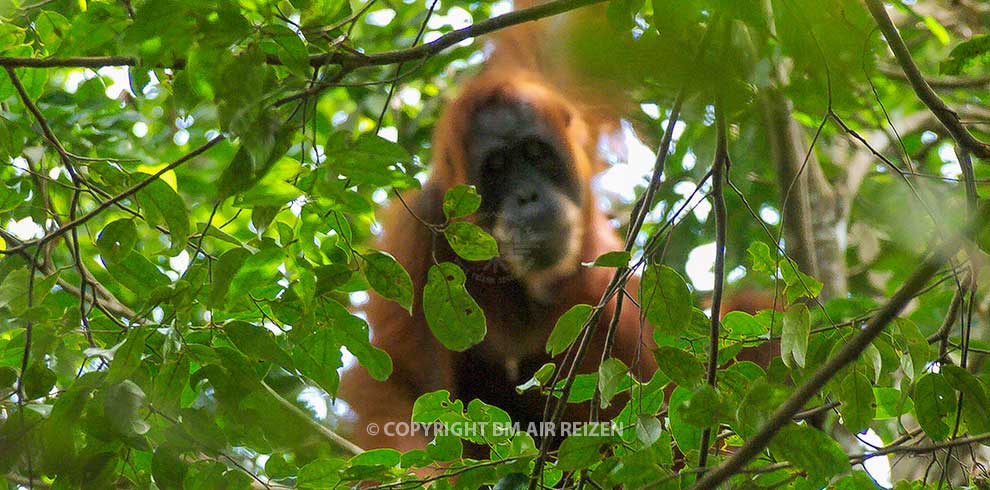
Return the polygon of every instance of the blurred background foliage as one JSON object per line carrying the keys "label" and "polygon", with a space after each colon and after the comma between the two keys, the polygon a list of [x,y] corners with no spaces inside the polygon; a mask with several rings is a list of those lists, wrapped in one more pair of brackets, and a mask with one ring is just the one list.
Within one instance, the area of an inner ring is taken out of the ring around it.
{"label": "blurred background foliage", "polygon": [[[0,77],[0,295],[0,469],[9,488],[243,488],[270,485],[323,488],[370,478],[392,481],[410,468],[451,458],[447,449],[405,455],[381,450],[351,459],[326,426],[346,434],[346,404],[332,404],[341,366],[357,361],[382,378],[392,370],[388,355],[370,345],[360,310],[368,295],[376,212],[395,190],[415,189],[429,170],[431,127],[460,80],[479,69],[485,55],[483,38],[470,38],[438,53],[397,63],[370,64],[362,54],[407,49],[512,9],[507,2],[391,0],[135,0],[0,0],[0,63],[17,75]],[[773,246],[779,237],[783,201],[774,114],[783,109],[805,145],[814,140],[810,211],[835,218],[816,229],[838,254],[819,269],[839,269],[838,277],[797,265],[825,283],[824,308],[810,308],[809,370],[851,331],[827,326],[864,316],[902,283],[941,226],[955,227],[966,216],[961,166],[951,139],[907,85],[865,7],[859,1],[614,0],[579,23],[560,26],[546,47],[622,120],[601,146],[611,167],[595,181],[604,205],[621,228],[636,197],[645,187],[661,134],[673,130],[674,144],[657,200],[639,239],[640,246],[667,220],[677,221],[662,261],[686,277],[698,308],[712,289],[713,232],[711,206],[696,189],[708,172],[716,148],[712,100],[722,97],[730,126],[731,180],[741,194],[729,193],[727,267],[730,289],[774,290],[776,275],[759,268],[757,241]],[[897,1],[889,10],[916,61],[968,129],[985,140],[990,132],[987,30],[990,8],[984,1]],[[913,383],[939,354],[924,341],[944,320],[957,284],[949,273],[920,298],[865,365],[877,398],[863,428],[872,444],[890,443],[905,431],[894,417],[909,412],[924,420],[956,420],[956,405],[912,401]],[[987,289],[980,283],[965,300],[969,314],[943,345],[950,355],[986,353]],[[604,481],[635,486],[671,473],[670,455],[618,451],[626,470],[605,472]],[[768,473],[750,483],[768,487],[821,484],[822,472],[799,473],[792,468]],[[507,466],[456,480],[460,487],[493,482],[521,469]],[[775,361],[761,378],[800,381],[807,371]],[[738,325],[726,345],[763,342],[768,326],[751,330]],[[662,124],[679,90],[688,93],[682,119],[671,129]],[[964,390],[934,371],[924,386],[953,395]],[[704,359],[704,343],[686,336],[665,341]],[[974,177],[980,198],[988,195],[989,166],[977,160]],[[531,461],[533,447],[522,441],[500,453]],[[985,368],[973,368],[976,400],[990,379]],[[694,438],[696,419],[672,433],[678,443]],[[978,413],[964,417],[971,433],[986,432]],[[862,393],[834,387],[831,396],[847,402]],[[923,425],[926,435],[946,439],[936,422]],[[888,166],[856,139],[857,134],[888,159]],[[901,382],[905,355],[917,370]],[[32,104],[59,143],[48,140]],[[745,392],[723,401],[738,408]],[[888,469],[872,475],[889,486]],[[69,231],[45,237],[83,216]],[[319,54],[342,62],[312,63]],[[787,252],[800,248],[784,236]]]}

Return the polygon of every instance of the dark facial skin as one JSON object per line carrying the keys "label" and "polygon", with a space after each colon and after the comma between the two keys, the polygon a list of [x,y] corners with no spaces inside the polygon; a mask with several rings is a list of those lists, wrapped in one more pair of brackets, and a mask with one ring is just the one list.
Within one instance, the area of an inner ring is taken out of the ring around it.
{"label": "dark facial skin", "polygon": [[470,182],[476,185],[482,198],[479,224],[491,232],[499,242],[502,257],[519,278],[525,281],[527,274],[559,268],[564,261],[572,261],[575,251],[576,235],[581,233],[578,216],[582,189],[570,169],[569,152],[539,114],[523,102],[495,100],[477,110],[474,116],[466,145],[468,152]]}

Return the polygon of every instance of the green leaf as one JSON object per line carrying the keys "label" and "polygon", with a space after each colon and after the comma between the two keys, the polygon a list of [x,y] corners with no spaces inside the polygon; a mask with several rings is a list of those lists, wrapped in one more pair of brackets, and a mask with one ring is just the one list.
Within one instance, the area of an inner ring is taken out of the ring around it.
{"label": "green leaf", "polygon": [[555,363],[545,363],[535,372],[531,378],[524,383],[516,386],[516,393],[521,394],[527,391],[543,387],[549,382],[556,368]]}
{"label": "green leaf", "polygon": [[137,66],[128,68],[128,79],[130,90],[139,97],[143,94],[143,89],[151,82],[149,71],[144,67]]}
{"label": "green leaf", "polygon": [[459,415],[463,412],[463,403],[459,400],[451,401],[450,396],[450,392],[446,390],[440,390],[420,395],[414,403],[412,412],[411,421],[417,423],[429,424],[435,422],[444,416],[451,413]]}
{"label": "green leaf", "polygon": [[654,353],[659,370],[663,372],[667,377],[678,385],[683,387],[688,388],[701,384],[705,376],[705,369],[696,357],[689,353],[677,348],[669,346],[660,346]]}
{"label": "green leaf", "polygon": [[[661,372],[657,370],[647,384],[635,383],[630,389],[630,399],[616,418],[612,421],[622,427],[629,427],[634,425],[641,414],[656,414],[664,402],[664,389],[669,383],[669,379]],[[630,439],[624,434],[625,441]]]}
{"label": "green leaf", "polygon": [[169,445],[164,445],[157,447],[151,461],[151,469],[156,485],[163,490],[181,490],[183,482],[188,470],[188,465],[182,460],[180,451],[174,447]]}
{"label": "green leaf", "polygon": [[635,17],[639,11],[643,8],[644,0],[618,0],[609,2],[606,12],[606,16],[611,26],[617,30],[628,30],[635,26]]}
{"label": "green leaf", "polygon": [[444,230],[444,235],[451,247],[458,256],[471,261],[482,261],[498,256],[498,245],[494,238],[476,225],[466,222],[455,222],[447,226]]}
{"label": "green leaf", "polygon": [[320,458],[313,461],[300,468],[297,478],[297,484],[299,489],[314,490],[319,490],[336,488],[341,479],[341,471],[345,468],[345,464],[342,460]]}
{"label": "green leaf", "polygon": [[687,403],[690,399],[692,395],[692,391],[682,386],[678,386],[671,392],[668,402],[669,428],[679,450],[686,454],[693,455],[697,455],[700,445],[701,430],[686,422],[684,415],[682,412],[688,406]]}
{"label": "green leaf", "polygon": [[269,457],[265,464],[265,475],[272,479],[278,480],[288,478],[293,476],[297,473],[297,469],[295,465],[287,461],[284,455],[280,453],[276,453]]}
{"label": "green leaf", "polygon": [[28,367],[23,376],[23,388],[26,399],[31,400],[47,396],[53,387],[56,381],[56,373],[49,368],[42,362],[33,362]]}
{"label": "green leaf", "polygon": [[836,475],[849,471],[850,467],[847,457],[839,444],[833,439],[824,433],[810,426],[790,423],[784,426],[772,440],[770,444],[770,449],[778,459],[789,461],[799,468],[807,472],[811,478],[827,480]]}
{"label": "green leaf", "polygon": [[558,451],[558,461],[557,468],[564,471],[575,471],[587,468],[603,459],[603,448],[613,441],[609,437],[593,435],[584,435],[579,433],[567,437],[561,444]]}
{"label": "green leaf", "polygon": [[293,364],[289,354],[282,349],[275,340],[273,335],[266,328],[235,320],[224,325],[223,330],[231,341],[239,350],[252,359],[263,360],[277,364],[289,370],[293,369]]}
{"label": "green leaf", "polygon": [[[980,249],[985,253],[990,253],[990,227],[983,226],[974,231],[974,240]],[[979,222],[984,223],[990,221],[990,207],[982,206],[979,209],[978,216]]]}
{"label": "green leaf", "polygon": [[640,302],[645,313],[646,318],[658,332],[666,336],[678,336],[684,332],[690,320],[692,308],[690,293],[684,279],[670,267],[663,265],[649,265],[644,272],[640,288]]}
{"label": "green leaf", "polygon": [[559,318],[549,336],[546,345],[546,350],[553,358],[566,350],[578,337],[584,324],[592,314],[593,308],[589,305],[583,304],[579,304],[572,307]]}
{"label": "green leaf", "polygon": [[339,131],[330,137],[326,149],[329,167],[355,184],[365,184],[377,187],[393,187],[400,189],[419,187],[419,182],[413,177],[415,168],[412,157],[403,147],[374,134],[362,134],[357,140],[351,141],[350,136]]}
{"label": "green leaf", "polygon": [[596,267],[610,267],[615,268],[628,266],[631,259],[631,253],[624,251],[611,251],[603,254],[596,258],[594,262],[590,263],[584,263],[581,265]]}
{"label": "green leaf", "polygon": [[261,126],[256,130],[265,133],[265,137],[257,141],[241,141],[241,145],[233,157],[229,165],[223,170],[216,184],[218,196],[222,199],[241,193],[251,188],[266,175],[288,150],[291,145],[295,129],[292,125],[280,125],[273,119],[266,119],[257,123]]}
{"label": "green leaf", "polygon": [[914,322],[899,317],[892,322],[896,328],[894,338],[901,352],[900,361],[901,368],[908,380],[916,380],[924,374],[928,363],[934,360],[934,352],[926,337]]}
{"label": "green leaf", "polygon": [[[275,222],[275,227],[279,242],[283,246],[293,243],[295,236],[295,231],[292,226],[280,220]],[[252,213],[252,219],[254,216],[254,210]]]}
{"label": "green leaf", "polygon": [[212,283],[208,301],[208,305],[212,307],[222,306],[230,286],[232,280],[245,261],[251,254],[247,249],[237,247],[224,252],[214,264],[212,270]]}
{"label": "green leaf", "polygon": [[233,301],[243,301],[252,291],[269,286],[274,283],[279,275],[278,267],[285,259],[285,253],[283,249],[273,246],[269,248],[264,248],[251,256],[244,259],[243,263],[237,270],[230,282],[229,291],[225,297],[231,297]]}
{"label": "green leaf", "polygon": [[444,214],[448,220],[459,218],[472,214],[479,208],[482,200],[474,186],[460,184],[447,190],[444,197],[443,204],[443,210]]}
{"label": "green leaf", "polygon": [[[656,485],[658,476],[674,475],[662,467],[666,452],[657,447],[650,447],[644,449],[624,451],[611,458],[605,466],[604,464],[602,470],[617,460],[618,464],[608,472],[609,481],[613,481],[623,488],[646,488],[655,487],[665,488],[662,484]],[[677,485],[673,481],[665,482]]]}
{"label": "green leaf", "polygon": [[191,463],[188,467],[182,486],[183,489],[192,490],[217,490],[226,488],[223,478],[226,467],[223,463],[211,460],[199,460]]}
{"label": "green leaf", "polygon": [[769,323],[761,322],[758,318],[745,312],[739,311],[731,311],[724,316],[721,320],[721,325],[724,330],[733,337],[756,337],[764,335],[769,332]]}
{"label": "green leaf", "polygon": [[334,324],[336,337],[340,339],[342,344],[351,352],[374,379],[382,381],[388,378],[393,368],[392,360],[385,351],[372,345],[369,340],[369,327],[363,319],[353,315],[348,314],[345,316],[337,319]]}
{"label": "green leaf", "polygon": [[427,446],[426,450],[429,456],[435,461],[453,461],[462,457],[463,453],[463,445],[459,437],[452,435],[437,435]]}
{"label": "green leaf", "polygon": [[4,287],[0,289],[0,308],[9,306],[14,309],[13,305],[19,303],[25,303],[15,309],[22,310],[27,307],[23,298],[27,296],[30,274],[34,271],[30,271],[25,267],[21,267],[6,274],[3,280]]}
{"label": "green leaf", "polygon": [[511,425],[511,419],[507,412],[493,405],[487,404],[477,398],[469,402],[466,413],[467,419],[471,422],[475,423],[478,430],[474,434],[468,433],[464,439],[480,444],[487,444],[503,442],[509,439],[512,434],[508,429]]}
{"label": "green leaf", "polygon": [[[587,374],[579,374],[576,376],[567,399],[567,403],[578,403],[591,400],[598,385],[598,373],[589,373]],[[554,387],[553,396],[559,398],[566,380],[560,379]],[[628,389],[631,383],[624,383],[623,389]],[[625,379],[630,382],[630,377]]]}
{"label": "green leaf", "polygon": [[943,46],[947,46],[950,41],[950,37],[948,31],[941,25],[937,19],[929,15],[925,15],[922,19],[926,27]]}
{"label": "green leaf", "polygon": [[732,424],[732,428],[745,439],[753,437],[778,406],[783,403],[790,394],[790,390],[786,390],[778,385],[770,384],[767,379],[761,378],[752,382],[749,389],[738,408],[736,415],[736,422]]}
{"label": "green leaf", "polygon": [[873,389],[877,405],[875,420],[882,420],[895,418],[912,411],[914,407],[912,400],[899,390],[894,388],[882,388],[878,387]]}
{"label": "green leaf", "polygon": [[728,416],[729,410],[717,391],[708,384],[701,384],[692,394],[690,399],[682,403],[679,411],[683,421],[697,428],[702,429],[712,427],[729,418]]}
{"label": "green leaf", "polygon": [[283,156],[275,161],[263,176],[258,179],[252,186],[246,189],[237,196],[234,205],[241,208],[254,208],[281,207],[303,195],[303,191],[290,183],[300,175],[301,165],[297,160]]}
{"label": "green leaf", "polygon": [[798,303],[790,307],[784,314],[781,338],[781,359],[787,367],[804,367],[810,334],[810,315],[806,305]]}
{"label": "green leaf", "polygon": [[741,403],[751,387],[756,380],[765,379],[766,374],[760,366],[752,362],[746,361],[736,362],[726,368],[719,371],[717,380],[719,390],[725,399],[737,404]]}
{"label": "green leaf", "polygon": [[916,381],[913,396],[915,404],[915,412],[918,422],[925,434],[936,441],[943,440],[949,436],[951,430],[949,422],[954,417],[955,393],[942,375],[937,373],[927,373]]}
{"label": "green leaf", "polygon": [[455,490],[471,490],[483,488],[490,488],[490,485],[497,484],[498,480],[495,468],[491,466],[479,465],[475,466],[468,466],[465,472],[459,474],[454,485]]}
{"label": "green leaf", "polygon": [[878,382],[882,373],[883,359],[878,347],[873,342],[866,347],[862,355],[859,363],[866,366],[869,368],[872,375],[871,379],[874,384]]}
{"label": "green leaf", "polygon": [[963,395],[962,410],[962,415],[971,434],[980,434],[990,432],[990,404],[985,386],[977,377],[961,367],[953,365],[943,365],[940,372],[950,386]]}
{"label": "green leaf", "polygon": [[599,368],[598,385],[601,395],[601,408],[604,409],[608,407],[612,399],[621,389],[621,387],[627,376],[629,369],[621,360],[610,357],[603,362]]}
{"label": "green leaf", "polygon": [[308,0],[295,5],[301,10],[301,22],[304,27],[315,28],[334,24],[338,21],[350,15],[351,13],[350,3],[346,0]]}
{"label": "green leaf", "polygon": [[190,363],[190,356],[183,353],[163,362],[159,371],[153,380],[154,385],[150,397],[150,401],[157,410],[169,412],[176,412],[181,404],[181,396],[189,381]]}
{"label": "green leaf", "polygon": [[412,302],[413,288],[412,281],[408,273],[391,255],[378,251],[374,251],[363,256],[365,260],[365,267],[364,272],[370,286],[383,297],[396,302],[412,314]]}
{"label": "green leaf", "polygon": [[378,465],[391,467],[399,465],[401,457],[401,453],[395,449],[387,448],[369,449],[368,450],[351,458],[349,461],[352,466],[373,466]]}
{"label": "green leaf", "polygon": [[[0,288],[0,308],[6,306],[16,315],[25,315],[32,310],[27,309],[28,285],[30,281],[28,268],[21,267],[11,271],[2,281],[4,286]],[[42,303],[47,296],[51,292],[59,277],[59,273],[55,271],[52,275],[41,277],[39,273],[34,279],[32,299],[34,306]]]}
{"label": "green leaf", "polygon": [[34,30],[49,55],[56,53],[63,39],[69,32],[71,26],[67,18],[55,11],[41,11],[35,18],[33,22]]}
{"label": "green leaf", "polygon": [[352,277],[354,273],[347,265],[336,263],[316,268],[315,272],[317,280],[316,283],[316,294],[321,296],[337,289],[345,285]]}
{"label": "green leaf", "polygon": [[423,305],[424,315],[431,330],[436,338],[448,349],[461,352],[481,342],[487,333],[485,314],[464,287],[466,278],[462,270],[454,263],[444,262],[433,266],[429,269],[427,283],[423,292]]}
{"label": "green leaf", "polygon": [[880,487],[870,476],[866,471],[853,471],[851,474],[843,477],[829,487],[838,490],[875,490]]}
{"label": "green leaf", "polygon": [[311,72],[307,49],[300,36],[287,27],[275,24],[268,24],[265,28],[271,31],[271,36],[269,39],[277,46],[276,53],[282,63],[296,76],[302,79],[308,79]]}
{"label": "green leaf", "polygon": [[[220,450],[226,445],[227,441],[223,433],[216,424],[215,416],[205,409],[184,408],[180,410],[181,418],[181,422],[179,426],[175,427],[183,437],[192,437],[196,442],[196,446],[200,446],[213,451]],[[215,369],[216,372],[226,373],[215,365],[210,367]]]}
{"label": "green leaf", "polygon": [[242,145],[251,153],[257,169],[261,168],[262,162],[269,160],[271,145],[278,137],[273,137],[282,121],[262,99],[267,83],[272,83],[274,74],[272,68],[265,63],[265,55],[258,43],[242,44],[244,48],[235,54],[222,47],[215,51],[205,51],[209,57],[204,59],[201,66],[205,72],[209,74],[209,81],[212,86],[221,130],[230,132],[238,137]]}
{"label": "green leaf", "polygon": [[45,456],[55,467],[62,468],[65,461],[75,460],[77,454],[75,436],[77,423],[91,400],[91,393],[100,386],[104,376],[104,372],[90,372],[82,375],[54,400],[50,415],[41,435]]}
{"label": "green leaf", "polygon": [[111,427],[120,435],[142,434],[148,430],[148,424],[140,418],[139,410],[145,405],[145,394],[139,386],[130,380],[123,380],[122,382],[108,386],[105,391],[103,403],[104,413],[110,422]]}
{"label": "green leaf", "polygon": [[648,447],[654,444],[660,438],[662,431],[662,427],[660,421],[657,417],[649,415],[638,415],[635,429],[636,431],[637,440],[641,442],[644,447]]}
{"label": "green leaf", "polygon": [[116,384],[131,376],[131,375],[140,365],[143,354],[145,350],[145,342],[154,330],[151,328],[132,328],[128,333],[126,338],[115,351],[113,359],[108,370],[105,382],[108,384]]}
{"label": "green leaf", "polygon": [[[190,230],[189,215],[184,201],[162,178],[156,178],[148,185],[139,191],[136,196],[145,214],[146,220],[151,224],[163,224],[168,229],[171,242],[169,254],[173,256],[182,251],[185,247]],[[135,179],[144,180],[151,176],[147,174],[135,173]]]}
{"label": "green leaf", "polygon": [[528,474],[518,473],[509,473],[500,479],[493,488],[493,490],[525,490],[529,488],[530,479]]}
{"label": "green leaf", "polygon": [[949,58],[940,64],[940,73],[947,75],[958,75],[970,67],[980,64],[986,64],[990,63],[990,35],[983,34],[974,36],[968,40],[957,45],[950,53]]}
{"label": "green leaf", "polygon": [[[22,68],[14,71],[20,80],[29,99],[33,101],[37,101],[43,96],[48,85],[48,70],[42,70],[27,68]],[[32,48],[25,46],[7,52],[5,56],[20,56],[29,57],[34,54]],[[0,85],[0,93],[5,92],[7,87],[10,87],[10,82],[5,82],[6,87]]]}
{"label": "green leaf", "polygon": [[112,261],[118,261],[126,257],[134,248],[138,240],[136,224],[130,219],[118,219],[107,224],[100,233],[96,243],[102,257]]}
{"label": "green leaf", "polygon": [[337,370],[342,364],[340,346],[331,329],[320,329],[296,343],[292,351],[293,364],[305,376],[316,383],[330,394],[335,394],[339,385],[339,376]]}
{"label": "green leaf", "polygon": [[17,379],[17,370],[12,367],[8,366],[0,366],[0,386],[5,388],[13,386]]}
{"label": "green leaf", "polygon": [[872,385],[865,375],[857,371],[850,371],[845,377],[838,381],[835,394],[840,403],[839,410],[845,427],[852,433],[859,433],[868,428],[876,413],[877,404],[875,399]]}
{"label": "green leaf", "polygon": [[752,243],[747,250],[753,265],[753,269],[757,271],[763,271],[775,276],[778,271],[785,284],[784,293],[788,303],[792,303],[801,298],[816,298],[821,291],[823,284],[812,277],[800,271],[794,261],[784,256],[777,257],[766,243],[757,241]]}
{"label": "green leaf", "polygon": [[132,251],[122,259],[115,261],[104,258],[104,264],[107,270],[117,282],[137,294],[146,294],[155,288],[169,284],[170,279],[151,262],[142,255]]}

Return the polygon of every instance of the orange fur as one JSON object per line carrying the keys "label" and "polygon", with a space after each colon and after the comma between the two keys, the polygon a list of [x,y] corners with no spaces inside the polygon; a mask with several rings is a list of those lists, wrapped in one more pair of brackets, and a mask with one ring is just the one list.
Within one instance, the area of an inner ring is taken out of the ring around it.
{"label": "orange fur", "polygon": [[[549,285],[556,294],[550,304],[534,304],[516,280],[484,281],[484,264],[463,263],[419,219],[436,224],[444,222],[441,205],[445,190],[468,181],[467,152],[464,143],[474,110],[497,98],[526,101],[565,143],[573,174],[579,177],[583,190],[580,261],[591,261],[603,253],[622,249],[623,242],[597,204],[589,183],[594,172],[604,167],[595,147],[605,117],[588,104],[575,104],[572,100],[584,100],[573,88],[581,84],[546,75],[546,56],[538,48],[548,21],[515,27],[499,34],[496,53],[481,74],[463,84],[460,94],[447,104],[433,132],[431,175],[421,191],[404,197],[409,209],[394,201],[383,218],[383,231],[378,247],[391,253],[410,273],[416,293],[411,316],[400,306],[374,295],[365,309],[373,332],[372,343],[388,352],[394,363],[393,375],[385,382],[374,381],[361,366],[349,370],[342,379],[339,395],[352,406],[355,417],[353,440],[364,448],[387,447],[406,450],[425,447],[426,437],[390,437],[381,432],[372,436],[364,430],[369,423],[408,422],[415,399],[426,392],[444,389],[461,398],[477,397],[507,410],[516,422],[542,421],[544,398],[532,393],[516,395],[514,386],[527,380],[542,363],[563,359],[551,359],[544,352],[544,344],[557,319],[576,303],[596,304],[612,278],[612,269],[578,267]],[[485,341],[463,353],[448,351],[434,338],[423,316],[421,292],[432,260],[459,262],[468,274],[468,290],[486,313],[488,332]],[[657,368],[651,350],[655,347],[650,326],[641,324],[638,309],[627,301],[619,318],[612,355],[624,361],[640,379],[648,379]],[[606,306],[581,372],[595,372],[600,360],[606,329],[614,311],[614,301]],[[764,306],[765,301],[732,296],[726,300],[727,309],[749,310]],[[571,404],[566,419],[587,420],[588,404]],[[529,316],[522,325],[516,310],[523,305]],[[638,279],[632,278],[625,288],[630,292],[638,291]]]}
{"label": "orange fur", "polygon": [[[459,261],[443,244],[443,237],[437,237],[398,203],[393,203],[386,214],[379,248],[391,252],[410,273],[417,293],[411,317],[400,305],[373,296],[366,309],[373,332],[373,343],[388,352],[394,362],[394,372],[386,382],[376,382],[360,367],[350,370],[343,378],[339,395],[351,405],[357,418],[355,441],[364,447],[392,447],[404,450],[425,446],[425,438],[396,438],[365,433],[366,424],[408,421],[415,398],[429,391],[448,389],[457,397],[472,396],[498,404],[509,399],[509,412],[520,422],[540,421],[544,399],[535,395],[516,396],[514,386],[527,380],[542,363],[551,361],[543,347],[558,317],[577,303],[596,304],[611,278],[612,270],[577,266],[552,284],[555,295],[552,305],[533,304],[514,280],[492,283],[472,279],[483,264],[462,264],[468,271],[468,290],[486,313],[489,333],[482,343],[463,353],[448,352],[432,335],[423,317],[421,292],[434,254],[438,260]],[[465,134],[473,110],[493,98],[505,97],[528,102],[565,142],[572,161],[570,171],[579,176],[584,191],[581,206],[584,233],[580,241],[580,261],[591,261],[605,252],[621,249],[623,244],[597,205],[589,182],[597,163],[591,134],[578,109],[533,71],[506,68],[496,65],[465,84],[459,96],[447,105],[434,130],[432,174],[421,192],[405,197],[408,206],[419,218],[435,224],[443,221],[441,205],[445,190],[467,181]],[[647,377],[657,369],[650,349],[654,346],[649,328],[642,328],[636,309],[630,305],[622,310],[613,354],[635,368],[635,372]],[[600,358],[605,329],[614,307],[609,303],[583,371],[594,371]],[[529,313],[528,324],[520,325],[515,306],[524,306]],[[574,421],[587,418],[587,406],[573,406]],[[468,380],[480,380],[489,375],[487,386],[463,389]],[[637,283],[632,280],[626,289],[636,291]],[[511,366],[522,366],[521,371],[513,375]],[[478,373],[479,366],[491,373]]]}

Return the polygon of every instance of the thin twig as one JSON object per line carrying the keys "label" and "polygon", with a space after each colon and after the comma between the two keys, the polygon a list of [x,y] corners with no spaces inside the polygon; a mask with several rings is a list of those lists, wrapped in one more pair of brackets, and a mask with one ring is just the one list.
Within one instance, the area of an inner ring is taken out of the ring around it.
{"label": "thin twig", "polygon": [[990,144],[981,141],[976,138],[961,124],[957,113],[947,106],[943,100],[936,94],[915,63],[908,48],[887,13],[881,0],[865,0],[866,5],[884,36],[897,61],[919,99],[929,108],[959,145],[980,158],[990,158]]}
{"label": "thin twig", "polygon": [[150,176],[108,200],[101,203],[93,210],[78,218],[70,221],[61,227],[36,240],[25,242],[17,247],[11,247],[0,251],[3,254],[15,253],[25,248],[44,244],[80,225],[88,221],[116,203],[136,193],[159,178],[163,174],[178,167],[204,153],[218,143],[224,140],[226,136],[218,135],[204,144],[164,167]]}
{"label": "thin twig", "polygon": [[[982,88],[990,87],[990,76],[961,77],[949,76],[944,76],[940,77],[925,77],[926,82],[934,89],[959,89]],[[906,82],[909,81],[906,75],[900,68],[887,65],[878,65],[878,71],[888,78]]]}
{"label": "thin twig", "polygon": [[[375,133],[377,135],[382,126],[386,114],[398,84],[398,78],[402,71],[404,62],[401,62],[396,65],[395,70],[394,80],[390,85],[384,103],[377,119]],[[419,29],[412,42],[411,47],[416,47],[421,40],[429,22],[432,17],[440,0],[433,0]]]}
{"label": "thin twig", "polygon": [[[716,136],[716,147],[714,160],[712,166],[712,186],[713,208],[715,215],[715,245],[714,281],[710,321],[708,359],[706,377],[707,385],[716,388],[717,378],[721,306],[724,284],[724,257],[726,246],[726,209],[724,196],[723,183],[730,164],[729,159],[725,114],[720,98],[716,97],[715,108]],[[707,427],[702,431],[698,468],[704,469],[707,465],[711,427]]]}
{"label": "thin twig", "polygon": [[[570,391],[576,378],[578,368],[586,355],[597,324],[603,311],[603,307],[615,293],[621,290],[629,276],[630,268],[619,267],[604,292],[601,301],[596,305],[582,327],[582,331],[575,356],[570,366],[558,399],[553,409],[550,421],[552,426],[558,425],[563,417]],[[652,198],[659,186],[672,140],[673,130],[679,118],[681,105],[684,99],[686,91],[682,89],[675,101],[667,121],[667,129],[656,154],[656,158],[650,183],[638,207],[632,212],[636,215],[631,221],[630,229],[626,239],[625,250],[629,251],[635,242],[635,238],[642,226],[646,216],[652,205]],[[536,459],[529,490],[535,490],[543,469],[549,449],[550,437],[541,440],[540,454]]]}
{"label": "thin twig", "polygon": [[943,320],[943,322],[937,331],[927,337],[927,342],[931,344],[936,342],[940,342],[944,343],[948,338],[949,333],[956,319],[961,302],[963,289],[959,288],[955,292],[951,300],[946,316]]}

